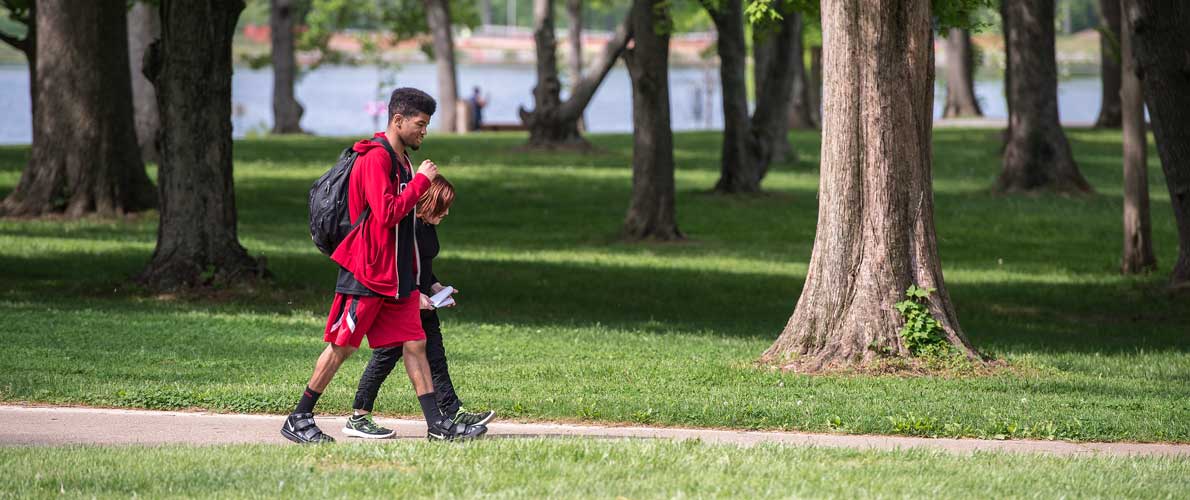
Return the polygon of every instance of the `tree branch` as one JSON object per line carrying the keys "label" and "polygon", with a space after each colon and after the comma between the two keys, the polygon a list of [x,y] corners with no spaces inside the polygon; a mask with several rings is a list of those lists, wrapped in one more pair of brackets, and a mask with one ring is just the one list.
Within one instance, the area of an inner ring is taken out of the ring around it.
{"label": "tree branch", "polygon": [[595,66],[596,70],[591,72],[576,85],[569,99],[561,105],[560,113],[564,116],[576,117],[582,113],[599,86],[626,48],[633,36],[631,13],[629,13],[617,30],[612,40],[606,45],[599,61]]}
{"label": "tree branch", "polygon": [[10,45],[28,56],[29,48],[28,38],[17,38],[4,33],[0,31],[0,40]]}

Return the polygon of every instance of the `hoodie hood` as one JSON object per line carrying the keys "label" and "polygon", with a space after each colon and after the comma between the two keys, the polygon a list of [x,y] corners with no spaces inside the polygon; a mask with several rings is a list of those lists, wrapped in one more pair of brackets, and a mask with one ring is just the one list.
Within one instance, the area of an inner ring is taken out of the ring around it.
{"label": "hoodie hood", "polygon": [[[384,132],[378,132],[370,139],[361,140],[354,144],[353,150],[362,155],[375,148],[381,148],[384,146],[374,141],[379,140],[388,140]],[[396,149],[394,146],[394,152]]]}

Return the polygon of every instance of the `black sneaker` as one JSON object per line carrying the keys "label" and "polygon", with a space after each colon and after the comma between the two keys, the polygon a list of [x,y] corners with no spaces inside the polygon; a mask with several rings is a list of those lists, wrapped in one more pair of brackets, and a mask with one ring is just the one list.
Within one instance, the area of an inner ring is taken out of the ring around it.
{"label": "black sneaker", "polygon": [[463,412],[461,411],[452,419],[455,423],[467,425],[485,425],[491,421],[495,416],[495,412],[492,410],[487,410],[487,411],[476,413]]}
{"label": "black sneaker", "polygon": [[288,416],[281,430],[281,434],[288,439],[296,443],[302,444],[315,443],[328,443],[335,442],[333,438],[323,433],[317,426],[314,420],[312,413],[305,413],[297,414],[296,413]]}
{"label": "black sneaker", "polygon": [[428,426],[427,438],[431,441],[460,441],[476,439],[483,436],[488,430],[486,426],[482,425],[467,425],[454,422],[448,418],[444,418]]}
{"label": "black sneaker", "polygon": [[391,437],[395,432],[391,429],[383,427],[375,423],[371,414],[364,415],[352,415],[347,421],[345,426],[342,431],[345,435],[363,438],[374,439],[381,439]]}

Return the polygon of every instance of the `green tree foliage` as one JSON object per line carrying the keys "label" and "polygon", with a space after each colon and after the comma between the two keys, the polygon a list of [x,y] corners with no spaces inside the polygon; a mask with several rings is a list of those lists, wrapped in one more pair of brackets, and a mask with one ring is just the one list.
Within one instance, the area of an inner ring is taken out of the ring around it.
{"label": "green tree foliage", "polygon": [[[745,7],[745,17],[753,27],[763,27],[774,24],[782,18],[782,12],[799,12],[809,19],[817,19],[820,15],[820,3],[812,0],[749,0]],[[932,0],[936,28],[941,32],[950,28],[978,28],[981,23],[975,14],[995,6],[995,0]]]}
{"label": "green tree foliage", "polygon": [[[429,31],[422,0],[310,0],[310,8],[305,17],[306,28],[299,40],[299,50],[320,50],[325,61],[348,62],[342,54],[335,53],[327,44],[334,33],[345,30],[383,30],[392,35],[395,41],[413,38]],[[451,0],[451,15],[453,24],[473,28],[479,24],[479,16],[475,2],[462,0]],[[366,53],[376,51],[376,39],[361,38]],[[421,48],[433,59],[432,46],[428,43]]]}

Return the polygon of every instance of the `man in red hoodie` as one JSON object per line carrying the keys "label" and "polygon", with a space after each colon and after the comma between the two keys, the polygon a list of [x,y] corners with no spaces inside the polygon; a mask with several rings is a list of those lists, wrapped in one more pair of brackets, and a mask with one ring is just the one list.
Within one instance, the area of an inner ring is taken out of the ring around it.
{"label": "man in red hoodie", "polygon": [[436,105],[433,98],[418,89],[399,88],[392,93],[388,108],[389,117],[386,131],[356,144],[353,149],[359,153],[348,180],[348,210],[355,227],[336,248],[331,257],[340,267],[335,296],[324,333],[324,339],[328,344],[317,361],[313,374],[294,411],[286,420],[281,430],[283,436],[297,443],[334,442],[315,425],[313,411],[316,402],[343,362],[357,350],[366,336],[372,349],[401,345],[408,375],[418,396],[428,427],[428,437],[433,440],[467,439],[483,436],[487,427],[455,424],[439,410],[425,350],[426,342],[419,315],[418,264],[414,225],[416,203],[439,172],[431,160],[424,160],[414,174],[406,149],[419,150]]}

